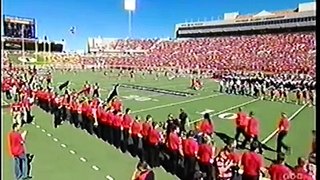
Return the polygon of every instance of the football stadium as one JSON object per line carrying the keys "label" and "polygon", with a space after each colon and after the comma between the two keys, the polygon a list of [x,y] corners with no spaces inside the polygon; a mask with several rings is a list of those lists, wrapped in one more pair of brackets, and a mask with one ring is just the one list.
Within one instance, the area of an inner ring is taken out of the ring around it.
{"label": "football stadium", "polygon": [[[35,19],[9,15],[3,15],[4,32],[1,39],[2,49],[1,83],[2,95],[2,173],[3,179],[66,180],[70,179],[87,180],[154,180],[195,180],[268,179],[272,180],[303,179],[316,179],[316,153],[315,146],[316,116],[316,11],[315,2],[299,3],[290,10],[269,11],[263,10],[257,13],[248,15],[237,12],[224,13],[222,19],[218,20],[179,23],[174,25],[174,38],[153,38],[155,39],[87,37],[86,52],[66,52],[67,40],[55,41],[51,40],[46,36],[41,39],[37,37],[36,29],[42,29]],[[136,0],[124,0],[124,8],[129,12],[128,32],[131,36],[131,19],[136,8]],[[76,33],[76,27],[70,27],[70,33]]]}

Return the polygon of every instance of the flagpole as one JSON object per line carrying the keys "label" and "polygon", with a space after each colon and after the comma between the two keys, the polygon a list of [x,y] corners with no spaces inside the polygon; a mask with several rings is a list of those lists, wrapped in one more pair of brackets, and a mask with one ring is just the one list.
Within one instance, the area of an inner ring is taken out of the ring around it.
{"label": "flagpole", "polygon": [[128,32],[129,40],[131,38],[132,34],[132,12],[130,9],[128,12]]}
{"label": "flagpole", "polygon": [[22,41],[22,51],[23,65],[25,65],[24,61],[25,59],[25,51],[24,36],[24,25],[22,25],[22,30],[21,28],[22,33],[21,31]]}

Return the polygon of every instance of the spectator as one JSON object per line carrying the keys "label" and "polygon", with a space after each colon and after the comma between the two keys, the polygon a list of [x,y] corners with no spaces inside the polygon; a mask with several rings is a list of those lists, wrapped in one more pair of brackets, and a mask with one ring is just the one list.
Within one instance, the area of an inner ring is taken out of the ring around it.
{"label": "spectator", "polygon": [[255,141],[253,141],[250,145],[250,150],[242,155],[241,162],[242,167],[243,165],[243,170],[242,179],[249,180],[258,180],[260,175],[260,172],[264,172],[266,170],[262,167],[264,166],[263,162],[263,158],[258,154],[256,152],[259,147],[259,142]]}
{"label": "spectator", "polygon": [[133,174],[131,180],[155,180],[155,175],[152,169],[150,169],[150,168],[146,162],[139,162],[137,165],[136,169]]}
{"label": "spectator", "polygon": [[12,155],[14,162],[14,168],[15,178],[18,179],[22,179],[24,180],[30,178],[28,175],[28,160],[26,155],[25,144],[25,139],[27,131],[25,131],[21,133],[19,132],[20,128],[20,126],[17,122],[12,125],[12,130],[9,134],[8,139],[9,137],[9,150],[11,155]]}
{"label": "spectator", "polygon": [[292,179],[290,178],[294,177],[293,173],[285,164],[285,154],[283,153],[278,153],[277,156],[276,162],[274,163],[270,166],[268,172],[269,170],[270,179],[273,180],[283,180]]}

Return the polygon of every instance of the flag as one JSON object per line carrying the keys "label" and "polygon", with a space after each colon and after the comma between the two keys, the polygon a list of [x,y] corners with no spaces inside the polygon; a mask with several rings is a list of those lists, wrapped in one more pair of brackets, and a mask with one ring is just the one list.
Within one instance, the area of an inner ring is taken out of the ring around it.
{"label": "flag", "polygon": [[118,96],[118,88],[119,84],[117,84],[112,88],[114,89],[110,92],[108,97],[106,101],[107,105],[114,97]]}
{"label": "flag", "polygon": [[64,88],[68,86],[69,82],[70,81],[67,81],[62,84],[58,86],[60,87],[58,87],[60,91]]}
{"label": "flag", "polygon": [[75,34],[76,30],[77,29],[73,26],[72,26],[69,31],[70,31],[71,34]]}
{"label": "flag", "polygon": [[135,11],[136,7],[136,0],[124,0],[124,9],[128,11]]}

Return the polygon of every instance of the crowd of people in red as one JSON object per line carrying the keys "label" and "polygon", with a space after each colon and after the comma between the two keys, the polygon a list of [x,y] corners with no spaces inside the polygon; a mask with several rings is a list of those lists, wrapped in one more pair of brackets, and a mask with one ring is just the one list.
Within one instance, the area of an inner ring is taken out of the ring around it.
{"label": "crowd of people in red", "polygon": [[307,32],[303,33],[277,34],[257,35],[226,37],[206,38],[169,41],[168,40],[158,41],[129,40],[125,41],[118,41],[121,45],[114,47],[128,50],[133,49],[138,46],[145,47],[153,47],[150,49],[144,49],[148,52],[146,55],[128,58],[119,58],[115,57],[108,59],[108,64],[118,66],[145,67],[168,67],[186,69],[193,69],[197,68],[224,71],[238,71],[242,70],[278,73],[303,73],[315,76],[315,53],[316,45],[315,32]]}

